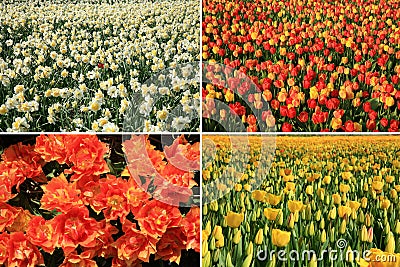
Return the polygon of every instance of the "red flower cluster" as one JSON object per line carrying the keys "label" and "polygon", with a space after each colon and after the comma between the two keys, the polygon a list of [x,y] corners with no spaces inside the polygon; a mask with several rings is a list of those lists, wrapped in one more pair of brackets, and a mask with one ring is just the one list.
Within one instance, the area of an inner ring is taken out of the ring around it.
{"label": "red flower cluster", "polygon": [[[45,263],[41,251],[52,254],[57,249],[62,248],[65,258],[61,266],[97,266],[95,257],[112,258],[113,266],[139,266],[141,262],[149,262],[151,254],[157,259],[180,263],[181,250],[192,249],[199,253],[200,235],[200,216],[198,207],[193,206],[186,215],[182,214],[178,207],[156,200],[140,186],[126,168],[119,177],[112,174],[105,158],[109,155],[109,148],[94,135],[42,135],[36,138],[36,144],[31,146],[21,144],[13,145],[6,149],[1,157],[0,166],[0,265],[13,266],[35,266]],[[43,191],[40,201],[41,210],[48,210],[46,217],[38,213],[34,215],[24,208],[15,206],[15,202],[12,198],[21,194],[20,187],[28,178],[40,184]],[[190,146],[184,138],[178,139],[174,149],[169,150],[169,157],[181,160],[198,160],[198,144]],[[163,152],[157,150],[148,142],[144,142],[152,166],[161,172],[171,164],[164,160]],[[168,175],[175,177],[167,180],[189,188],[193,183],[193,171],[169,170]],[[46,176],[43,170],[55,162],[59,162],[55,172],[61,173],[53,178],[53,171]],[[142,141],[134,138],[128,142],[134,149],[136,141]],[[147,175],[141,167],[135,175]],[[113,225],[116,220],[121,221],[122,229]],[[90,210],[94,211],[98,216],[90,215]],[[129,153],[129,147],[124,149]]]}

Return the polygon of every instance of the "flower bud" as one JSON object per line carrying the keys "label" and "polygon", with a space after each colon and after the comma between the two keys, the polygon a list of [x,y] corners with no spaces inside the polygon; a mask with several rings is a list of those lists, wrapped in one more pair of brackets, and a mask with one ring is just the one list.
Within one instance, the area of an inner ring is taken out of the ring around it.
{"label": "flower bud", "polygon": [[323,229],[321,235],[320,234],[320,239],[321,243],[325,243],[327,238],[325,229]]}
{"label": "flower bud", "polygon": [[315,232],[314,222],[312,221],[311,220],[311,225],[310,223],[308,234],[309,232],[309,236],[314,236]]}
{"label": "flower bud", "polygon": [[343,219],[340,226],[339,231],[340,234],[344,234],[346,231],[347,224],[345,219]]}
{"label": "flower bud", "polygon": [[398,220],[395,227],[395,233],[399,235],[400,233],[400,221]]}
{"label": "flower bud", "polygon": [[225,264],[226,267],[234,267],[234,264],[233,266],[231,256],[229,250],[227,253]]}
{"label": "flower bud", "polygon": [[211,265],[211,256],[210,251],[207,251],[204,255],[202,262],[202,267],[210,267]]}
{"label": "flower bud", "polygon": [[320,221],[321,217],[321,210],[319,210],[316,212],[315,219],[317,222]]}
{"label": "flower bud", "polygon": [[359,215],[358,213],[358,217],[357,219],[360,224],[363,224],[365,220],[365,218],[363,210],[360,210]]}
{"label": "flower bud", "polygon": [[320,229],[325,229],[325,219],[322,217],[319,225]]}
{"label": "flower bud", "polygon": [[261,245],[263,241],[263,233],[264,235],[263,229],[259,229],[257,233],[255,238],[254,243],[258,245]]}
{"label": "flower bud", "polygon": [[250,267],[253,259],[253,255],[248,255],[245,259],[242,265],[242,267]]}
{"label": "flower bud", "polygon": [[386,252],[393,254],[395,251],[395,239],[393,233],[390,232],[388,238],[385,249]]}
{"label": "flower bud", "polygon": [[361,232],[361,236],[360,237],[362,242],[366,242],[368,239],[368,233],[367,229],[365,225],[363,225],[362,228]]}
{"label": "flower bud", "polygon": [[346,254],[346,261],[352,263],[354,260],[354,255],[350,246],[348,246]]}
{"label": "flower bud", "polygon": [[214,252],[213,257],[213,262],[216,263],[218,262],[220,254],[220,249],[218,249]]}
{"label": "flower bud", "polygon": [[247,247],[246,251],[246,255],[250,256],[251,255],[252,257],[253,253],[253,242],[250,241],[250,242]]}
{"label": "flower bud", "polygon": [[238,244],[240,242],[241,238],[241,230],[238,230],[234,235],[233,239],[233,243],[236,244]]}
{"label": "flower bud", "polygon": [[209,250],[215,250],[216,246],[215,243],[215,239],[213,236],[210,240],[208,247],[209,247]]}
{"label": "flower bud", "polygon": [[373,239],[373,229],[371,226],[368,230],[368,242],[371,243],[372,243]]}
{"label": "flower bud", "polygon": [[295,220],[295,216],[292,212],[289,216],[288,227],[291,229],[295,228],[294,227]]}
{"label": "flower bud", "polygon": [[335,229],[333,226],[330,230],[329,236],[331,244],[332,243],[334,243],[336,238],[335,237]]}
{"label": "flower bud", "polygon": [[368,227],[372,226],[371,225],[371,218],[369,212],[367,215],[366,213],[365,220],[365,225]]}
{"label": "flower bud", "polygon": [[208,211],[208,205],[206,204],[204,205],[203,206],[203,210],[202,208],[203,215],[207,215]]}

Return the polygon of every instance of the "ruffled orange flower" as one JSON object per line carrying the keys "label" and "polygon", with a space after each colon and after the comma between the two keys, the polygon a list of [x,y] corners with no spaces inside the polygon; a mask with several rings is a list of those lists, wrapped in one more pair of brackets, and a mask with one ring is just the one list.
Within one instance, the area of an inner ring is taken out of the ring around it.
{"label": "ruffled orange flower", "polygon": [[16,216],[18,212],[17,208],[16,208],[5,203],[0,203],[0,232],[4,232],[7,227],[11,226],[14,222]]}
{"label": "ruffled orange flower", "polygon": [[39,251],[36,246],[29,242],[29,241],[26,237],[23,232],[14,232],[10,234],[9,239],[7,246],[8,261],[7,262],[8,266],[35,266],[40,265],[44,263],[42,255]]}
{"label": "ruffled orange flower", "polygon": [[0,234],[0,264],[2,265],[6,263],[8,258],[8,251],[9,235],[7,232],[3,232],[1,233]]}
{"label": "ruffled orange flower", "polygon": [[92,259],[92,255],[87,251],[85,251],[80,254],[79,255],[75,253],[69,254],[64,260],[60,267],[97,267],[97,262]]}
{"label": "ruffled orange flower", "polygon": [[180,263],[181,251],[186,248],[186,237],[182,228],[183,227],[173,227],[175,228],[170,228],[166,231],[158,242],[156,247],[157,251],[155,258],[156,260],[161,259],[166,261],[175,262],[178,264]]}
{"label": "ruffled orange flower", "polygon": [[182,221],[183,228],[186,236],[187,237],[186,250],[193,249],[197,252],[200,252],[200,208],[197,206],[193,206],[190,210],[185,216]]}
{"label": "ruffled orange flower", "polygon": [[74,173],[75,175],[71,177],[71,181],[79,180],[82,177],[89,175],[98,175],[103,174],[109,172],[108,166],[104,158],[109,151],[109,149],[105,143],[99,141],[98,137],[94,135],[75,135],[71,137],[74,138],[72,143],[71,141],[66,147],[67,151],[65,152],[70,156],[68,158],[72,165],[71,169],[66,171],[66,173]]}
{"label": "ruffled orange flower", "polygon": [[98,222],[94,219],[89,217],[89,211],[85,208],[75,207],[66,213],[58,215],[52,220],[52,227],[54,228],[55,234],[60,236],[60,245],[63,250],[65,255],[72,253],[76,248],[79,245],[85,248],[92,248],[96,246],[96,239],[99,235],[99,231],[100,227]]}
{"label": "ruffled orange flower", "polygon": [[54,249],[59,245],[59,235],[56,234],[51,220],[47,222],[43,217],[39,216],[34,216],[29,223],[26,231],[26,235],[29,241],[33,244],[42,248],[45,252],[49,253],[53,253]]}
{"label": "ruffled orange flower", "polygon": [[160,237],[166,232],[167,228],[180,226],[182,216],[178,208],[161,202],[156,200],[152,200],[145,204],[136,215],[135,218],[138,222],[141,230],[145,232],[149,235],[155,237]]}
{"label": "ruffled orange flower", "polygon": [[91,201],[91,205],[92,209],[98,213],[103,212],[105,217],[107,221],[111,220],[115,220],[119,218],[124,221],[126,217],[129,213],[130,209],[127,202],[127,197],[126,195],[129,189],[128,182],[122,178],[118,178],[112,175],[107,175],[107,177],[99,180],[100,190],[97,195],[95,195]]}
{"label": "ruffled orange flower", "polygon": [[83,202],[80,197],[80,191],[76,187],[76,183],[69,183],[63,173],[59,176],[54,178],[46,185],[42,186],[44,194],[41,200],[41,208],[48,210],[56,210],[60,212],[68,212],[72,208],[76,206],[83,206]]}
{"label": "ruffled orange flower", "polygon": [[9,232],[25,232],[28,226],[28,224],[31,219],[33,215],[27,210],[22,209],[24,208],[17,207],[16,210],[17,210],[15,214],[14,215],[15,217],[13,223],[8,227],[5,229]]}
{"label": "ruffled orange flower", "polygon": [[65,135],[41,135],[36,138],[35,151],[47,162],[56,161],[61,164],[70,164],[68,157],[69,155],[65,152],[67,151],[66,146],[68,146],[70,142],[68,141],[73,140],[73,136]]}
{"label": "ruffled orange flower", "polygon": [[114,246],[116,247],[117,251],[118,258],[126,262],[128,266],[132,266],[138,259],[145,262],[149,262],[150,255],[156,253],[156,244],[158,239],[142,231],[136,230],[136,225],[128,221],[127,220],[123,226],[124,235],[115,241]]}

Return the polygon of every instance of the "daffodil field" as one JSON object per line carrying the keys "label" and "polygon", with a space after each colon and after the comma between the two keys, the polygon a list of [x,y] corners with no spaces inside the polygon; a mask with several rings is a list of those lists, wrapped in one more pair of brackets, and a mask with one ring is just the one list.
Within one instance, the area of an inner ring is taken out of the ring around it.
{"label": "daffodil field", "polygon": [[[199,122],[198,115],[200,107],[199,83],[195,79],[177,75],[173,70],[181,64],[199,61],[200,31],[199,1],[136,1],[113,0],[109,1],[83,0],[74,1],[62,0],[29,1],[21,0],[0,2],[0,131],[35,131],[39,132],[80,131],[99,131],[108,132],[123,131],[123,123],[128,109],[138,109],[143,119],[134,131],[199,131]],[[161,86],[163,83],[145,82],[154,76],[160,80],[167,79],[170,86]],[[180,109],[179,115],[172,116],[170,111]],[[155,76],[163,70],[163,77]]]}
{"label": "daffodil field", "polygon": [[[400,207],[399,203],[400,183],[399,175],[400,167],[400,136],[277,136],[274,154],[260,153],[260,142],[256,136],[246,138],[239,144],[237,139],[231,143],[229,138],[221,135],[203,136],[215,143],[207,142],[203,150],[203,188],[212,182],[223,193],[217,195],[207,203],[203,203],[202,262],[204,267],[211,266],[261,266],[400,266]],[[250,148],[250,160],[242,163],[243,153],[232,153],[234,146]],[[259,171],[260,165],[270,162],[269,172]],[[229,173],[230,179],[220,178],[225,171]],[[202,190],[207,194],[215,192]]]}
{"label": "daffodil field", "polygon": [[[248,131],[266,131],[271,125],[276,126],[278,131],[291,132],[345,131],[350,132],[385,131],[397,132],[399,128],[400,102],[399,80],[400,70],[400,25],[399,0],[357,0],[330,1],[316,0],[243,0],[203,0],[202,43],[202,59],[207,62],[222,64],[246,75],[251,83],[243,81],[238,73],[223,83],[211,81],[203,86],[204,105],[215,117],[217,121],[223,120],[230,112],[241,116]],[[206,113],[203,125],[207,131],[223,131],[223,129],[210,122]],[[214,101],[224,102],[227,107],[216,112]],[[258,92],[249,89],[251,84],[258,88]]]}

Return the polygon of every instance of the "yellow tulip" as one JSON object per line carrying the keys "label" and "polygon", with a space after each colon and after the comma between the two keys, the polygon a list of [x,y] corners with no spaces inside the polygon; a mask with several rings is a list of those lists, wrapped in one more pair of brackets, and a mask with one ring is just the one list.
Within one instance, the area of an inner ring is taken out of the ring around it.
{"label": "yellow tulip", "polygon": [[380,193],[382,191],[384,184],[382,181],[373,181],[371,185],[373,190],[377,192],[378,193]]}
{"label": "yellow tulip", "polygon": [[288,205],[288,209],[293,213],[298,212],[303,209],[303,203],[300,201],[289,200],[287,204]]}
{"label": "yellow tulip", "polygon": [[353,210],[349,207],[345,206],[339,206],[338,210],[338,214],[340,218],[343,218],[344,216],[348,216],[347,217],[351,215],[352,211]]}
{"label": "yellow tulip", "polygon": [[275,206],[279,204],[281,200],[281,196],[276,195],[269,193],[267,193],[266,198],[267,201],[270,205]]}
{"label": "yellow tulip", "polygon": [[226,221],[228,226],[232,228],[236,228],[240,226],[240,225],[244,219],[244,215],[243,213],[241,214],[230,211],[229,211],[227,215],[228,216],[225,216]]}
{"label": "yellow tulip", "polygon": [[267,192],[262,190],[256,190],[252,192],[252,198],[256,200],[257,201],[263,202],[265,201],[265,197]]}
{"label": "yellow tulip", "polygon": [[266,218],[270,221],[275,221],[279,213],[283,211],[280,209],[269,208],[265,208],[264,210],[264,214]]}
{"label": "yellow tulip", "polygon": [[278,229],[273,229],[272,232],[272,244],[278,247],[286,247],[290,241],[291,235],[291,233],[290,232],[282,231]]}

